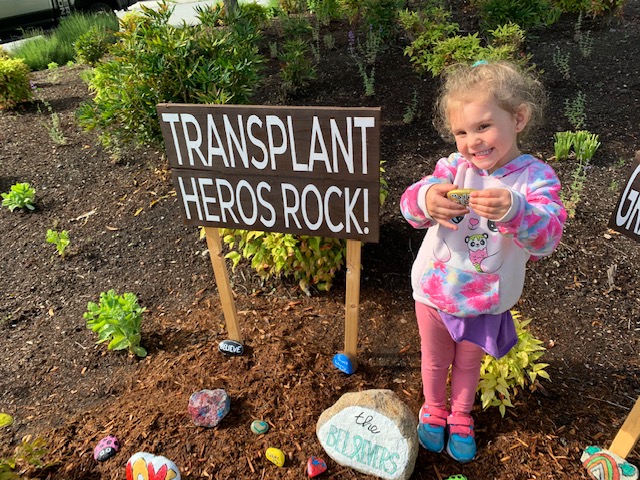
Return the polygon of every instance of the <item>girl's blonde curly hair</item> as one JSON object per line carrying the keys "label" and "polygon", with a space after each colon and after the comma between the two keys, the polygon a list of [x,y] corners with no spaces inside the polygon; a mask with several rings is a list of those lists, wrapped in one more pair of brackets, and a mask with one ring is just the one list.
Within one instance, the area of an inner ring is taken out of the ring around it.
{"label": "girl's blonde curly hair", "polygon": [[546,96],[543,86],[532,73],[524,71],[512,63],[505,61],[494,61],[473,64],[474,66],[462,64],[452,66],[445,72],[439,95],[434,108],[434,125],[442,137],[453,141],[453,136],[450,129],[449,114],[451,101],[466,102],[487,98],[495,100],[499,107],[510,113],[515,114],[524,107],[529,117],[528,122],[524,130],[518,134],[518,139],[522,138],[535,125],[541,120],[546,100]]}

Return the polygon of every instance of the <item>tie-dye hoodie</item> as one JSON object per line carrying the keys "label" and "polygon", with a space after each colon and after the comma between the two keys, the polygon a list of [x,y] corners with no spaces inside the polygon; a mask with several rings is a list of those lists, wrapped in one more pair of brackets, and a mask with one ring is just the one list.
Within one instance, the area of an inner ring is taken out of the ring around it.
{"label": "tie-dye hoodie", "polygon": [[[551,254],[560,242],[566,216],[566,212],[559,197],[560,182],[550,166],[530,155],[521,155],[491,174],[476,167],[457,152],[438,161],[434,173],[411,185],[401,197],[401,212],[414,228],[429,228],[412,268],[412,281],[413,295],[416,300],[455,316],[468,317],[483,314],[499,314],[508,310],[518,301],[524,284],[525,266],[530,257],[541,257]],[[498,221],[487,220],[471,211],[467,215],[451,219],[459,228],[454,230],[439,225],[428,215],[425,202],[427,189],[435,183],[449,183],[465,189],[508,188],[511,192],[512,206],[508,213]]]}

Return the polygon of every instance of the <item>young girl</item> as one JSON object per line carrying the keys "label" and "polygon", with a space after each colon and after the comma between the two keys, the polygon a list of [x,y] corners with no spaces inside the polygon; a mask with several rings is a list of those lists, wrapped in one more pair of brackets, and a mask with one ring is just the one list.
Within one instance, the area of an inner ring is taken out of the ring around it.
{"label": "young girl", "polygon": [[[518,139],[541,114],[545,95],[539,82],[510,63],[481,61],[471,66],[456,66],[446,75],[436,110],[437,128],[455,139],[457,152],[439,160],[433,173],[409,187],[401,197],[401,212],[414,228],[429,228],[412,268],[411,278],[422,351],[421,370],[425,402],[419,413],[418,435],[421,445],[430,451],[441,452],[445,447],[450,456],[461,463],[471,461],[476,455],[472,409],[479,380],[481,360],[485,352],[499,359],[518,342],[510,311],[521,295],[527,261],[551,254],[559,243],[567,215],[559,198],[560,182],[551,167],[532,156],[519,152]],[[451,370],[451,400],[447,410],[446,388],[449,366]],[[453,192],[459,188],[472,191]]]}

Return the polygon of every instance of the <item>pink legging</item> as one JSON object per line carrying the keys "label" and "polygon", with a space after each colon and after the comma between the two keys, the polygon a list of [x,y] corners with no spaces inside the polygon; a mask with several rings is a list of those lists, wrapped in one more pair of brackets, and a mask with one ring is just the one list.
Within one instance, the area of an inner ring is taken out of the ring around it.
{"label": "pink legging", "polygon": [[448,372],[451,365],[451,412],[470,414],[474,403],[476,389],[479,381],[481,361],[485,353],[479,346],[464,340],[458,343],[453,340],[436,309],[416,301],[416,313],[418,326],[421,339],[421,371],[425,401],[428,406],[446,409],[446,389]]}

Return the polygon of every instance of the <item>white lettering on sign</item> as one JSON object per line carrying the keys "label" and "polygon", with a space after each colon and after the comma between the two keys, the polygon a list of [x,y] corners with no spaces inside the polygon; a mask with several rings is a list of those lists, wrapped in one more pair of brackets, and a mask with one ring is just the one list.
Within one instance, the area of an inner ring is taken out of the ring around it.
{"label": "white lettering on sign", "polygon": [[635,217],[636,220],[632,231],[637,235],[640,235],[640,195],[638,191],[634,189],[634,183],[640,172],[640,165],[638,165],[630,177],[628,181],[619,203],[615,218],[616,225],[627,230],[632,230],[631,225]]}
{"label": "white lettering on sign", "polygon": [[[265,121],[255,114],[246,116],[238,114],[234,120],[227,114],[222,115],[221,122],[209,113],[206,117],[206,133],[203,134],[202,128],[196,117],[189,113],[161,113],[161,120],[169,125],[178,164],[199,168],[208,168],[220,164],[226,168],[236,168],[264,170],[268,168],[275,171],[279,164],[278,158],[286,154],[291,158],[291,169],[295,172],[317,172],[331,174],[337,174],[344,171],[354,175],[354,156],[359,153],[361,160],[360,174],[368,175],[367,130],[375,127],[375,118],[371,117],[347,116],[344,121],[344,125],[339,126],[335,119],[329,119],[328,130],[330,135],[325,139],[326,132],[318,116],[313,116],[311,123],[311,136],[307,154],[305,158],[299,157],[292,117],[288,114],[284,120],[278,115],[265,115]],[[250,146],[261,153],[259,158],[249,153]],[[186,150],[188,159],[182,158],[181,147]],[[266,136],[267,144],[258,138]],[[221,127],[224,135],[219,134]]]}

